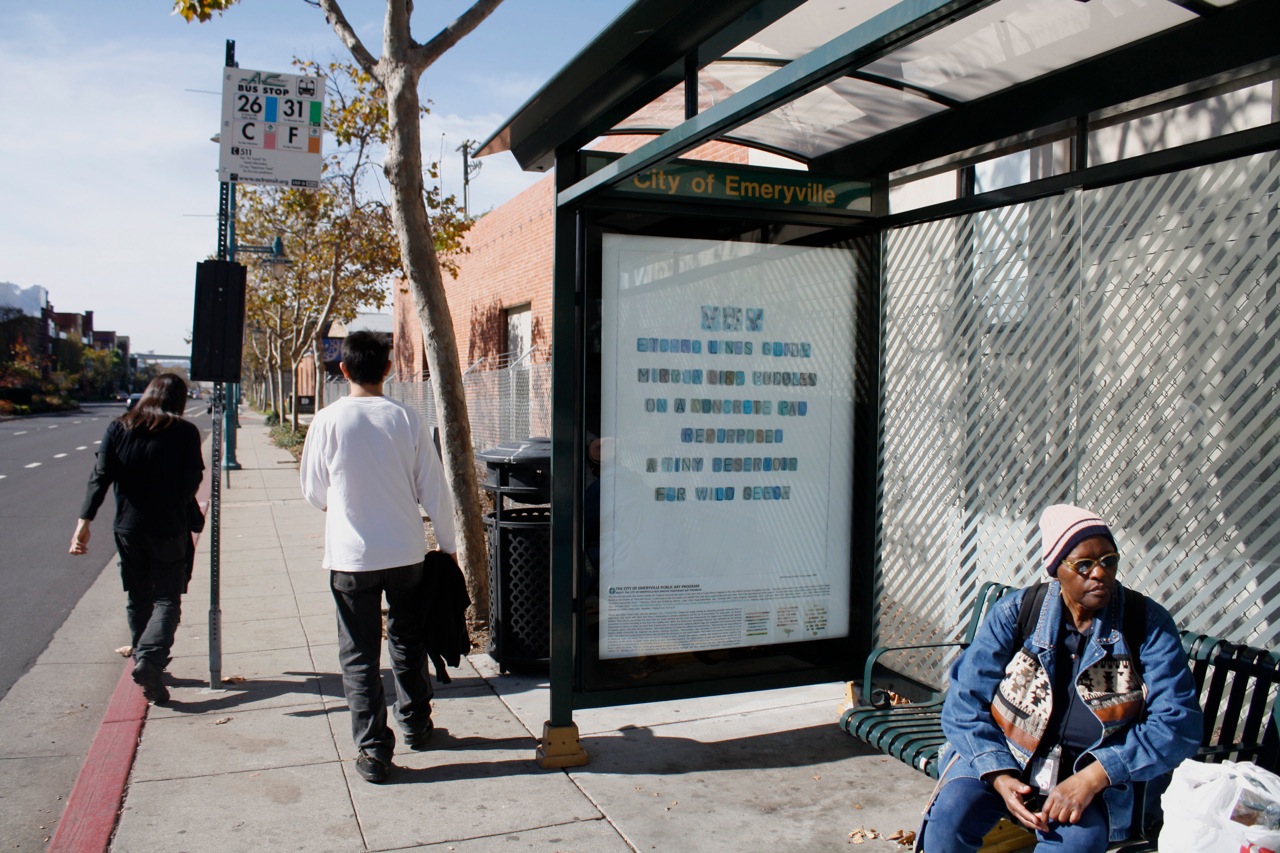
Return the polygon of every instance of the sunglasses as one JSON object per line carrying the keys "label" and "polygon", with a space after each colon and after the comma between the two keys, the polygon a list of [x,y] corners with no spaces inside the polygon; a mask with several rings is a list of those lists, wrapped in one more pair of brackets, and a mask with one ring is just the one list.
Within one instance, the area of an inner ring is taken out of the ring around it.
{"label": "sunglasses", "polygon": [[1117,553],[1111,553],[1098,558],[1082,558],[1074,560],[1063,560],[1061,564],[1066,566],[1082,577],[1087,578],[1091,575],[1095,567],[1101,566],[1106,573],[1114,573],[1118,568],[1120,558]]}

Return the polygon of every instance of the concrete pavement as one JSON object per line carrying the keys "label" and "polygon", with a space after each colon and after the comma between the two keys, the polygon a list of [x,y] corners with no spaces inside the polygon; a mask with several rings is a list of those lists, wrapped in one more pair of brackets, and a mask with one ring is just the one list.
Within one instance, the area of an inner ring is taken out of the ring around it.
{"label": "concrete pavement", "polygon": [[[222,692],[208,691],[209,530],[202,538],[169,673],[171,704],[147,708],[110,849],[119,853],[230,851],[552,851],[589,853],[735,851],[907,850],[884,837],[856,845],[850,834],[865,827],[884,835],[913,829],[933,783],[922,774],[865,748],[836,727],[839,684],[578,711],[574,715],[592,762],[569,770],[543,770],[533,756],[549,706],[547,682],[536,676],[502,675],[483,653],[462,661],[451,684],[436,687],[434,748],[419,754],[398,747],[390,783],[376,787],[359,779],[340,682],[333,608],[321,562],[324,516],[301,500],[293,457],[269,443],[267,430],[246,415],[238,435],[238,470],[222,493],[221,558]],[[86,650],[99,674],[112,649],[128,640],[119,589],[89,597],[67,623],[99,644],[102,620],[116,620],[110,648]],[[75,823],[92,817],[69,807],[58,833],[71,839]],[[141,699],[126,678],[119,690]]]}

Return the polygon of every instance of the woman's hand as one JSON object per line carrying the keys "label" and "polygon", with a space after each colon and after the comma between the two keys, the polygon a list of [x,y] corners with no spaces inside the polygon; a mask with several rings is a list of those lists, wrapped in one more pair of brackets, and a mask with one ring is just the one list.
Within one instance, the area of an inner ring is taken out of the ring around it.
{"label": "woman's hand", "polygon": [[90,536],[90,522],[85,519],[79,519],[72,538],[69,553],[73,555],[82,555],[87,553]]}
{"label": "woman's hand", "polygon": [[1043,814],[1030,811],[1024,803],[1024,798],[1033,793],[1034,788],[1010,773],[1002,773],[992,778],[991,783],[996,792],[1002,797],[1009,812],[1026,827],[1033,830],[1048,831],[1048,826]]}
{"label": "woman's hand", "polygon": [[1063,780],[1052,789],[1041,812],[1045,817],[1063,824],[1076,824],[1095,797],[1110,784],[1109,779],[1101,764],[1096,761],[1079,772]]}

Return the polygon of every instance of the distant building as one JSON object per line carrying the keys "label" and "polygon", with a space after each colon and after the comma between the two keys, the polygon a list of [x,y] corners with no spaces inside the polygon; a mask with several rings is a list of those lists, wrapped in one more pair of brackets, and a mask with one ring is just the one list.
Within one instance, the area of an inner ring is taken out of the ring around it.
{"label": "distant building", "polygon": [[[340,378],[341,374],[338,365],[341,359],[342,339],[352,331],[370,331],[393,335],[393,319],[391,315],[372,312],[358,313],[350,322],[332,321],[326,333],[321,335],[322,358],[327,378]],[[316,377],[315,360],[309,351],[298,362],[295,369],[295,380],[299,397],[314,397],[316,392]]]}
{"label": "distant building", "polygon": [[15,307],[21,310],[25,315],[33,317],[42,317],[48,302],[48,292],[43,286],[33,285],[23,289],[11,282],[0,282],[0,307]]}

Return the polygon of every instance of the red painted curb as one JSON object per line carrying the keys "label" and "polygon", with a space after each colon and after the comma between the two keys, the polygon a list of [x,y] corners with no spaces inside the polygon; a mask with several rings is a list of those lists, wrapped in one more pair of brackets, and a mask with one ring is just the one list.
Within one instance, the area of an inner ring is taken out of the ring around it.
{"label": "red painted curb", "polygon": [[124,793],[148,707],[140,688],[132,680],[132,666],[128,665],[124,669],[111,698],[102,722],[86,757],[49,846],[48,853],[94,853],[107,850],[124,797]]}
{"label": "red painted curb", "polygon": [[[79,773],[46,853],[106,853],[125,797],[125,791],[149,705],[138,686],[132,680],[132,659],[125,667],[109,702],[100,726]],[[196,498],[206,513],[211,489],[210,469],[206,468],[205,475]],[[199,533],[192,533],[193,541],[198,542]]]}

